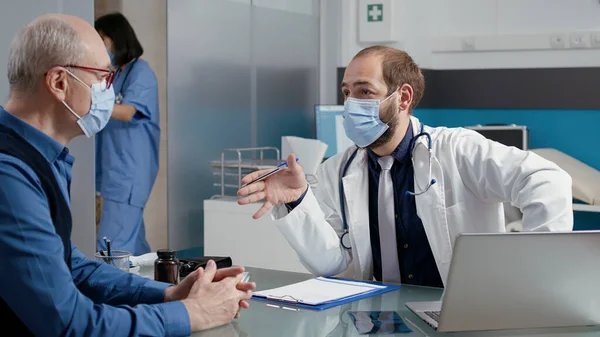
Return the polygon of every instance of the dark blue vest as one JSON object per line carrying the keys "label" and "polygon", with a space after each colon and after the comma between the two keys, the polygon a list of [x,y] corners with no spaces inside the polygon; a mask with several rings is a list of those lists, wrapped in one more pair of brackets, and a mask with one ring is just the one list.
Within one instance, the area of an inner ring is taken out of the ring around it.
{"label": "dark blue vest", "polygon": [[[45,158],[39,151],[12,129],[0,124],[0,152],[14,157],[20,160],[33,170],[40,180],[43,189],[48,199],[48,204],[53,224],[56,232],[61,238],[64,248],[64,261],[71,270],[71,247],[70,240],[72,228],[72,221],[70,209],[66,199],[61,190],[49,162]],[[5,302],[1,297],[0,299],[0,323],[6,331],[16,331],[15,336],[31,336],[33,335]],[[15,271],[3,270],[2,273],[10,273]]]}

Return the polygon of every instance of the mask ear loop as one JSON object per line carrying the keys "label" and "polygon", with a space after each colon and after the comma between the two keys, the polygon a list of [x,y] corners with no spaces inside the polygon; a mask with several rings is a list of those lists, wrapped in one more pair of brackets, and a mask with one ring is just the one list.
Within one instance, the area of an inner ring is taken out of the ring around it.
{"label": "mask ear loop", "polygon": [[[382,104],[396,94],[399,88],[398,86],[397,89],[393,92],[386,98],[378,104],[380,105]],[[399,114],[394,114],[394,115],[385,125],[389,127],[389,123],[395,119]],[[380,117],[379,119],[381,120]]]}
{"label": "mask ear loop", "polygon": [[65,101],[62,101],[62,104],[75,116],[78,120],[82,118],[83,117],[81,117],[76,113],[74,111]]}
{"label": "mask ear loop", "polygon": [[[91,90],[92,88],[86,84],[80,79],[75,75],[67,69],[65,67],[65,71],[80,83],[86,87]],[[82,118],[83,117],[79,116],[63,99],[62,103],[74,116],[78,118],[78,120]]]}
{"label": "mask ear loop", "polygon": [[379,103],[380,106],[382,104],[396,94],[399,88],[398,86],[392,93],[387,96],[384,100]]}
{"label": "mask ear loop", "polygon": [[83,85],[89,89],[91,89],[93,88],[85,83],[75,75],[67,69],[65,69],[66,72],[79,82]]}

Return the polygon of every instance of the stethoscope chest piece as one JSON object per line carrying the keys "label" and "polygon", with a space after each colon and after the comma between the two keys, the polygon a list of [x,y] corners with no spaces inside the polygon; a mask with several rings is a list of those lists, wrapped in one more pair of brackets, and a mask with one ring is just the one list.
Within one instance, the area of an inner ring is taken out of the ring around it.
{"label": "stethoscope chest piece", "polygon": [[348,229],[345,229],[344,232],[340,238],[340,240],[342,247],[349,250],[350,248],[351,250],[351,241]]}

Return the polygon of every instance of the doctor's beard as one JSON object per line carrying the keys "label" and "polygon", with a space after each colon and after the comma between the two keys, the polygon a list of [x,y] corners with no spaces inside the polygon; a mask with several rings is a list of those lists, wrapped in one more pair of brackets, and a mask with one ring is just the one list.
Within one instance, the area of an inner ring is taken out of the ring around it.
{"label": "doctor's beard", "polygon": [[[384,116],[391,116],[388,125],[388,129],[376,140],[372,144],[367,147],[372,150],[383,145],[389,142],[392,138],[398,126],[398,117],[400,114],[399,108],[397,103],[394,99],[389,106],[385,110]],[[395,113],[391,112],[395,110]]]}

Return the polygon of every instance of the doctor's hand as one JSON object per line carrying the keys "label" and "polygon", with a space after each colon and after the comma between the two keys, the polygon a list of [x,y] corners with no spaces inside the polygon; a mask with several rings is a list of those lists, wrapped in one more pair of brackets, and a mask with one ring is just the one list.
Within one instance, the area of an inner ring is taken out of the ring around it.
{"label": "doctor's hand", "polygon": [[[271,209],[274,205],[290,203],[298,200],[304,193],[308,186],[304,172],[302,168],[297,162],[294,154],[290,154],[287,159],[288,167],[264,180],[249,185],[240,189],[237,194],[244,197],[238,200],[238,204],[243,205],[249,204],[261,200],[265,200],[262,206],[253,216],[254,220],[260,218]],[[271,171],[272,170],[264,170],[250,173],[242,179],[242,183],[246,184]]]}

